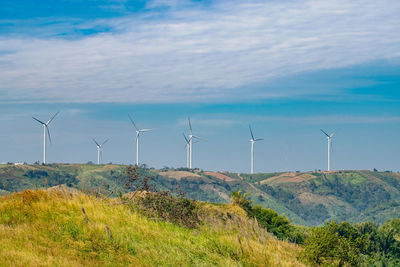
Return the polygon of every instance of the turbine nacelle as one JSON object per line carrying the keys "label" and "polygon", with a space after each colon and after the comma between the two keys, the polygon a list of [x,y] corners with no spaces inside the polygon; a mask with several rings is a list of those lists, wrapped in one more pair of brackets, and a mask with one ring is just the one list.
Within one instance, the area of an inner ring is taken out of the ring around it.
{"label": "turbine nacelle", "polygon": [[253,133],[250,124],[249,127],[251,137],[250,142],[254,142],[264,140],[263,138],[254,138],[254,134]]}

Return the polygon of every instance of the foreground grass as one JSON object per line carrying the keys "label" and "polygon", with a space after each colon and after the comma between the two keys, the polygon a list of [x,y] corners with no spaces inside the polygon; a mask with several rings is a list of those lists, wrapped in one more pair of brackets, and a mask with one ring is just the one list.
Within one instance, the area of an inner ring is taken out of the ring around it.
{"label": "foreground grass", "polygon": [[60,190],[44,191],[28,191],[0,197],[0,257],[2,266],[175,266],[303,266],[295,257],[295,247],[287,242],[278,241],[258,227],[257,223],[246,218],[242,210],[230,205],[220,205],[202,204],[200,211],[203,224],[195,229],[188,229],[170,223],[144,217],[131,209],[130,205],[118,199],[102,199],[80,193],[72,193]]}

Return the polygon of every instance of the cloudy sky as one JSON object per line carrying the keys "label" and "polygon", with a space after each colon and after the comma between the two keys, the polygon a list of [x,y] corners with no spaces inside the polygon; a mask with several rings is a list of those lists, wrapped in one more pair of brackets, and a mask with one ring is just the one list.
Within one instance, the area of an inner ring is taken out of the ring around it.
{"label": "cloudy sky", "polygon": [[96,160],[96,148],[90,138],[111,139],[104,147],[103,161],[128,164],[135,161],[134,130],[127,117],[128,112],[140,127],[156,128],[141,137],[141,153],[143,162],[155,167],[186,165],[183,132],[187,132],[187,116],[191,117],[195,133],[208,140],[194,145],[194,166],[211,170],[249,171],[249,122],[256,136],[265,139],[256,144],[256,171],[309,170],[326,168],[326,139],[319,130],[339,131],[333,140],[332,168],[337,169],[361,169],[400,170],[400,142],[397,138],[400,128],[400,2],[396,0],[321,1],[317,0],[218,1],[157,0],[153,1],[101,0],[80,1],[76,0],[2,0],[0,4],[0,162],[42,160],[42,128],[30,116],[46,120],[55,112],[61,111],[50,126],[53,142],[48,151],[48,162],[84,162]]}

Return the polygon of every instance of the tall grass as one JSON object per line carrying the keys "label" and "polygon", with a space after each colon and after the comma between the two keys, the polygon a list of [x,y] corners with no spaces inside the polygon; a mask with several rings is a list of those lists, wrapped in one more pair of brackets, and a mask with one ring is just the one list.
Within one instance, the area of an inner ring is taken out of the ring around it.
{"label": "tall grass", "polygon": [[256,221],[247,219],[245,212],[238,207],[227,205],[200,204],[199,215],[203,222],[198,228],[190,229],[170,223],[144,217],[132,209],[131,206],[118,199],[98,198],[77,192],[73,193],[61,190],[35,191],[28,190],[21,193],[0,197],[0,266],[280,266],[303,266],[295,257],[295,249],[293,244],[276,240],[258,226]]}

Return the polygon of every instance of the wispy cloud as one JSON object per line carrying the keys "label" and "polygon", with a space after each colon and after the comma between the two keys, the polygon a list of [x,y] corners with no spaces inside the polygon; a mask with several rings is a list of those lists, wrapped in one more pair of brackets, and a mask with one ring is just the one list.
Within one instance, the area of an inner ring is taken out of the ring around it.
{"label": "wispy cloud", "polygon": [[[368,1],[355,0],[350,2],[343,0],[330,1],[308,0],[301,1],[219,1],[207,6],[179,1],[154,1],[148,4],[149,12],[116,19],[102,19],[76,26],[86,28],[105,28],[113,30],[76,39],[3,36],[0,40],[0,95],[3,101],[72,102],[199,102],[281,97],[314,93],[304,88],[286,90],[282,87],[278,91],[264,86],[273,79],[302,72],[323,70],[361,64],[376,60],[400,57],[400,36],[398,28],[400,24],[400,2],[396,0]],[[319,91],[318,95],[334,93],[330,91]]]}
{"label": "wispy cloud", "polygon": [[[298,116],[286,116],[244,115],[222,114],[212,114],[210,118],[210,114],[198,114],[197,116],[190,118],[193,125],[212,127],[223,127],[242,126],[247,127],[248,123],[254,124],[267,123],[278,123],[298,125],[327,125],[325,124],[334,125],[357,124],[375,124],[398,123],[400,122],[400,116],[377,116],[355,115],[348,114],[338,115],[320,115]],[[187,126],[188,124],[187,118],[181,118],[178,122],[178,126]]]}
{"label": "wispy cloud", "polygon": [[367,116],[359,115],[361,116],[353,115],[328,115],[322,116],[302,116],[296,117],[274,116],[262,116],[254,118],[257,121],[280,122],[286,123],[301,124],[323,125],[326,124],[377,124],[392,123],[396,123],[400,122],[400,116]]}

